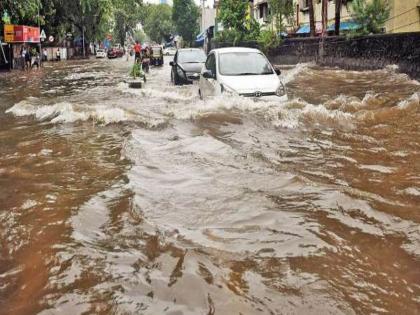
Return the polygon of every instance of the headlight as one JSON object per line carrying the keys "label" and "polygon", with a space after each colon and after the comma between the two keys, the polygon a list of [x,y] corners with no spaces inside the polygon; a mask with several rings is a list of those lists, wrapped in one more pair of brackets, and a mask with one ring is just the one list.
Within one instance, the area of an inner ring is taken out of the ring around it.
{"label": "headlight", "polygon": [[280,84],[276,90],[276,95],[280,97],[286,94],[286,89],[282,82],[280,82]]}

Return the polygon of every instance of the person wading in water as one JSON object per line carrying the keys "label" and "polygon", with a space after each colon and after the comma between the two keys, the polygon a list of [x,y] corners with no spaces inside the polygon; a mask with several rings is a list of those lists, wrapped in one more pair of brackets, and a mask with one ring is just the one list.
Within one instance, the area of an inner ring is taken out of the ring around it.
{"label": "person wading in water", "polygon": [[136,44],[134,45],[135,57],[135,61],[140,60],[141,60],[141,46],[139,42],[140,41],[136,41]]}

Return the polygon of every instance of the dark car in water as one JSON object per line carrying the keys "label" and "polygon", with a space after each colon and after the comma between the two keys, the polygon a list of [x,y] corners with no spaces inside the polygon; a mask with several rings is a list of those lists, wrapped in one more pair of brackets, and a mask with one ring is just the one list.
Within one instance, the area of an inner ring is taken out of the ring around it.
{"label": "dark car in water", "polygon": [[196,48],[187,48],[183,49],[178,49],[174,57],[174,59],[170,64],[172,68],[171,73],[171,82],[176,85],[188,84],[192,84],[194,81],[199,80],[201,71],[206,59],[206,55],[202,49]]}

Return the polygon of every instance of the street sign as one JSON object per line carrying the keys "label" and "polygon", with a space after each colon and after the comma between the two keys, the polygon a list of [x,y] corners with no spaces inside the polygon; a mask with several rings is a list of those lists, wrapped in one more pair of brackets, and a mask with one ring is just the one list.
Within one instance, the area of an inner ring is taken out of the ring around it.
{"label": "street sign", "polygon": [[47,38],[44,30],[41,31],[40,39],[43,41]]}
{"label": "street sign", "polygon": [[14,31],[14,25],[9,24],[5,24],[7,25],[4,25],[4,41],[8,43],[10,43],[14,41],[15,34]]}
{"label": "street sign", "polygon": [[50,43],[51,42],[54,42],[54,38],[51,34],[48,39]]}

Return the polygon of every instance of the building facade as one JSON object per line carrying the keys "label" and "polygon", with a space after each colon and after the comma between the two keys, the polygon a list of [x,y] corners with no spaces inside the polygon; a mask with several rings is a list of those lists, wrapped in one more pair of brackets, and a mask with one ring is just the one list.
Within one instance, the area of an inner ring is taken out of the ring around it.
{"label": "building facade", "polygon": [[[390,17],[385,25],[384,31],[388,33],[415,32],[420,32],[420,0],[388,0],[391,8]],[[295,0],[297,25],[309,25],[309,0]],[[341,10],[341,22],[348,22],[352,20],[352,0],[344,0]],[[322,17],[322,0],[312,0],[314,9],[317,32],[320,32]],[[335,18],[335,0],[328,0],[328,5],[327,9],[328,13],[328,25],[334,24]]]}
{"label": "building facade", "polygon": [[390,18],[385,27],[387,33],[415,32],[420,32],[420,0],[395,0],[391,1],[390,0],[391,10]]}

